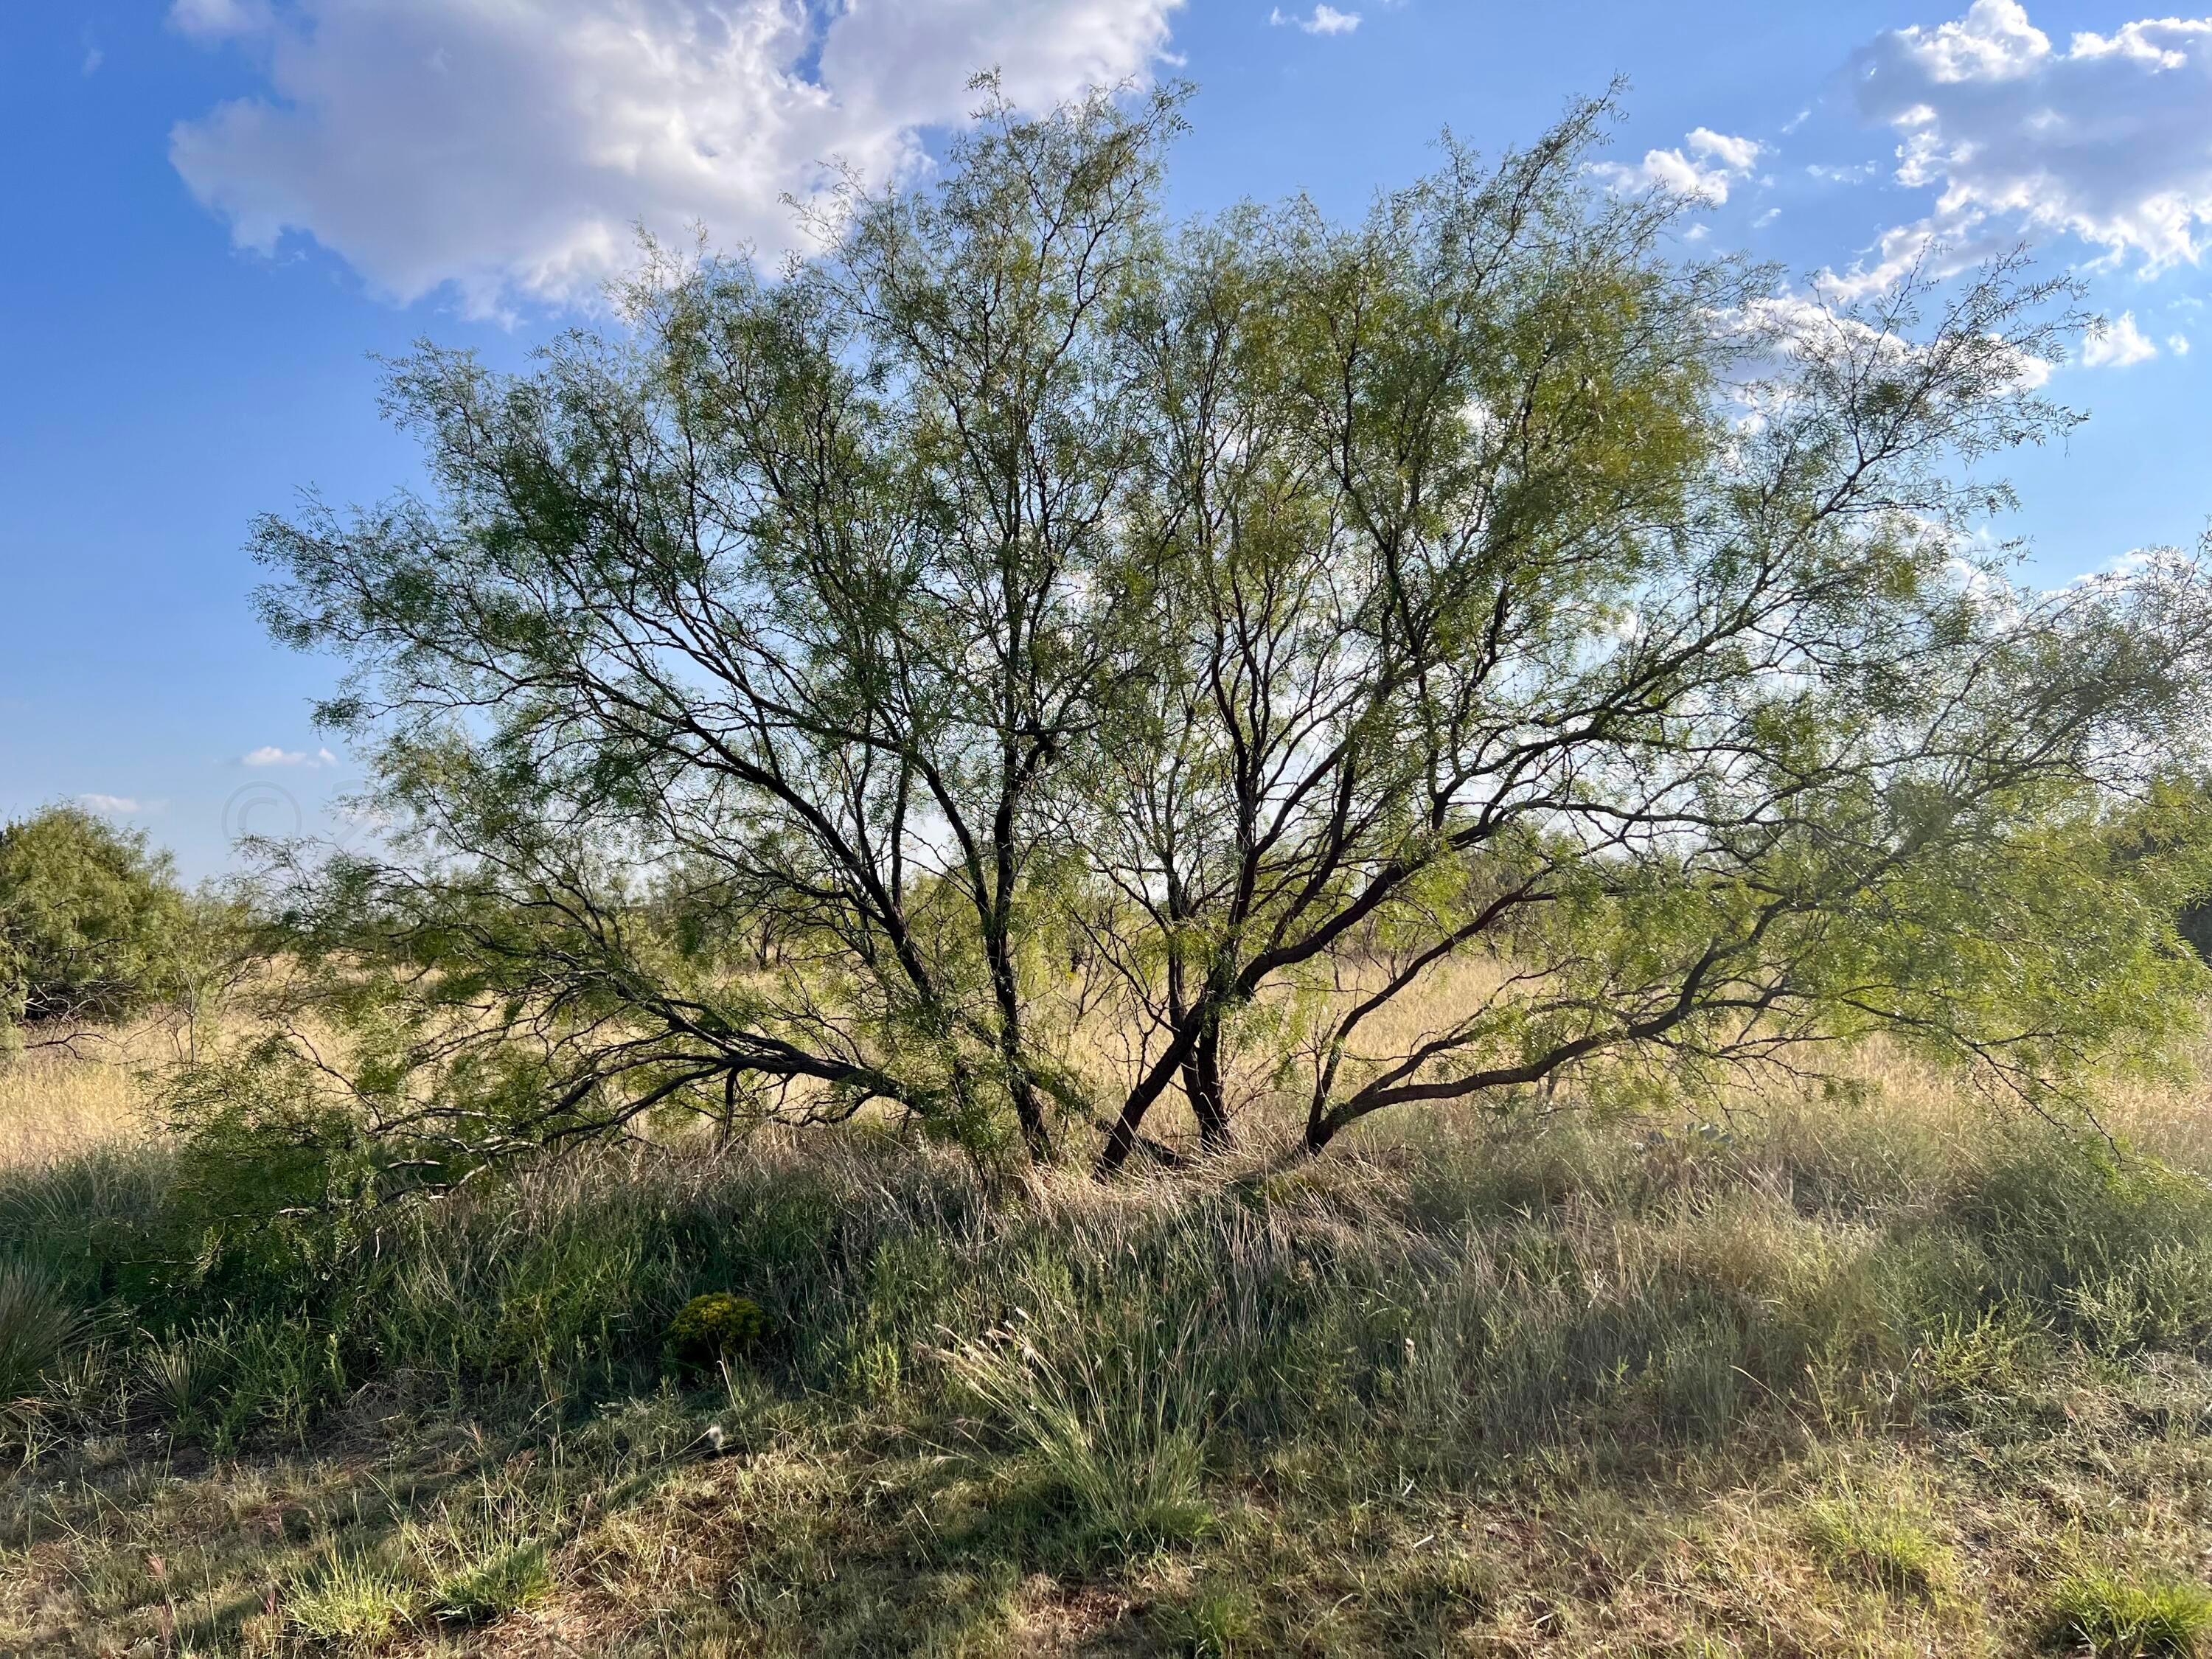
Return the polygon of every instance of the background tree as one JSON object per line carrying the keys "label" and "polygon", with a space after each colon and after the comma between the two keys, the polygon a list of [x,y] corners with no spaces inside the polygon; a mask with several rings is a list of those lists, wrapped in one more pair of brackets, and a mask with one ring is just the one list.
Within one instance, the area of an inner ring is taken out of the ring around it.
{"label": "background tree", "polygon": [[173,992],[188,923],[188,905],[167,854],[149,851],[143,833],[119,830],[81,807],[55,805],[0,829],[0,1046],[61,1044],[81,1039],[90,1027],[129,1018]]}
{"label": "background tree", "polygon": [[1859,310],[1775,297],[1771,273],[1675,256],[1672,200],[1594,194],[1585,166],[1609,112],[1601,101],[1491,168],[1465,153],[1347,228],[1301,202],[1170,230],[1152,203],[1175,97],[1021,118],[990,92],[981,123],[929,190],[847,194],[813,257],[766,281],[748,263],[656,257],[616,338],[567,336],[520,379],[428,347],[394,369],[392,412],[424,439],[439,495],[260,525],[278,636],[352,659],[347,693],[322,711],[374,760],[390,833],[374,853],[292,866],[293,994],[350,1034],[345,1065],[279,1035],[271,1061],[326,1074],[375,1132],[420,1138],[441,1179],[504,1149],[605,1134],[657,1110],[811,1121],[881,1103],[992,1156],[1095,1127],[1108,1168],[1142,1145],[1153,1107],[1180,1093],[1211,1146],[1231,1137],[1232,1072],[1296,1088],[1312,1150],[1379,1109],[1514,1094],[1571,1073],[1592,1099],[1708,1084],[1805,1042],[1885,1028],[1976,1060],[2033,1098],[2126,1036],[2163,1030],[2198,987],[2167,904],[2180,853],[2116,863],[2101,829],[2202,733],[2205,584],[2187,562],[2039,597],[1960,561],[1961,528],[2006,499],[1980,464],[2070,420],[2035,389],[2071,326],[2065,291],[2002,260],[1943,299],[1916,283]]}

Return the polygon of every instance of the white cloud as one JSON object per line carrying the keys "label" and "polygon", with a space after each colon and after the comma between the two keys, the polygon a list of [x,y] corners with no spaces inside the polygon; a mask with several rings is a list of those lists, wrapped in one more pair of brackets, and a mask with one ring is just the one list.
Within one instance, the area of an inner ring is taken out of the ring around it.
{"label": "white cloud", "polygon": [[796,234],[781,197],[819,188],[824,163],[842,162],[878,181],[920,166],[923,131],[965,119],[976,100],[966,82],[977,68],[999,66],[1008,96],[1028,107],[1145,76],[1166,47],[1174,0],[849,0],[826,20],[804,0],[295,0],[277,10],[263,0],[173,0],[171,22],[195,38],[239,41],[266,77],[263,94],[226,102],[171,131],[170,158],[199,200],[228,221],[238,244],[268,252],[288,233],[306,234],[345,258],[381,292],[405,302],[452,282],[471,313],[495,315],[520,296],[559,303],[587,296],[633,258],[636,223],[668,236],[702,222],[720,243],[787,247]]}
{"label": "white cloud", "polygon": [[303,767],[313,769],[337,764],[337,758],[325,746],[311,754],[304,751],[289,751],[272,744],[257,748],[241,757],[240,763],[249,768]]}
{"label": "white cloud", "polygon": [[1960,261],[2024,232],[2073,236],[2119,258],[2133,255],[2148,272],[2197,259],[2212,242],[2212,19],[2148,19],[2124,24],[2110,35],[2079,32],[2060,50],[2015,0],[1976,0],[1964,18],[1931,28],[1914,27],[1884,33],[1857,56],[1856,97],[1862,114],[1899,132],[1897,182],[1938,192],[1926,219],[1889,231],[1863,287],[1893,281],[1932,242],[1944,243]]}
{"label": "white cloud", "polygon": [[1698,127],[1687,134],[1682,147],[1650,149],[1638,164],[1601,163],[1592,170],[1618,188],[1655,187],[1693,200],[1716,204],[1727,202],[1731,185],[1747,177],[1765,147],[1757,141]]}
{"label": "white cloud", "polygon": [[2186,335],[2177,332],[2166,337],[2166,344],[2168,350],[2177,356],[2185,356],[2191,349],[2191,341]]}
{"label": "white cloud", "polygon": [[[1815,358],[1854,358],[1869,365],[1899,365],[1918,359],[1924,348],[1901,333],[1875,327],[1862,317],[1836,305],[1834,293],[1824,287],[1810,294],[1784,291],[1753,300],[1740,311],[1722,314],[1718,320],[1740,331],[1741,343],[1750,349],[1746,362],[1758,374],[1783,362]],[[2051,362],[2015,349],[2003,353],[2000,364],[2014,391],[2033,391],[2047,384],[2054,369]]]}
{"label": "white cloud", "polygon": [[2082,346],[2081,363],[2087,368],[2125,368],[2158,356],[2158,346],[2141,331],[2131,312],[2124,312],[2119,318],[2094,332]]}
{"label": "white cloud", "polygon": [[2137,547],[2108,559],[2103,565],[2074,578],[2061,589],[2045,590],[2053,592],[2087,587],[2136,585],[2147,586],[2163,582],[2191,582],[2199,574],[2199,558],[2173,546]]}
{"label": "white cloud", "polygon": [[1345,12],[1326,3],[1316,4],[1310,15],[1304,17],[1285,14],[1279,8],[1271,10],[1269,21],[1272,26],[1294,25],[1309,34],[1328,36],[1350,33],[1358,28],[1363,15],[1357,12]]}
{"label": "white cloud", "polygon": [[146,810],[137,799],[96,793],[81,794],[76,798],[78,805],[91,811],[111,816],[130,816],[138,814]]}
{"label": "white cloud", "polygon": [[1748,172],[1765,147],[1758,141],[1717,132],[1701,126],[1692,131],[1686,137],[1687,146],[1692,154],[1705,157],[1724,170],[1738,174]]}
{"label": "white cloud", "polygon": [[272,17],[266,0],[173,0],[168,15],[171,25],[185,34],[204,40],[216,40],[250,33],[270,26]]}

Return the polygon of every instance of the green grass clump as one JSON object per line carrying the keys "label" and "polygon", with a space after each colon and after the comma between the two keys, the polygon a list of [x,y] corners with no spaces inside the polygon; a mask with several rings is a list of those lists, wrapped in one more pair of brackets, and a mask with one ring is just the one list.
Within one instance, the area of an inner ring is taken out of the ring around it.
{"label": "green grass clump", "polygon": [[1122,1549],[1188,1541],[1210,1529],[1213,1518],[1203,1490],[1208,1381],[1189,1326],[1170,1331],[1157,1320],[1115,1321],[1108,1310],[1091,1310],[1090,1317],[1025,1318],[981,1340],[959,1341],[942,1356],[950,1371],[1024,1454],[1048,1515],[1057,1503],[1067,1540],[1078,1548]]}
{"label": "green grass clump", "polygon": [[67,1354],[84,1322],[78,1311],[66,1304],[51,1276],[34,1265],[0,1259],[0,1412],[39,1394],[44,1375]]}
{"label": "green grass clump", "polygon": [[1261,1640],[1260,1604],[1249,1589],[1234,1584],[1203,1586],[1187,1599],[1163,1602],[1153,1612],[1152,1625],[1168,1650],[1194,1659],[1238,1659],[1266,1650]]}
{"label": "green grass clump", "polygon": [[2089,1569],[2069,1575],[2053,1591],[2050,1605],[2053,1644],[2099,1659],[2192,1659],[2212,1650],[2212,1595],[2198,1585],[2172,1580],[2138,1583],[2106,1570]]}
{"label": "green grass clump", "polygon": [[495,1551],[449,1573],[434,1586],[428,1599],[436,1615],[441,1621],[465,1625],[486,1624],[546,1598],[554,1585],[546,1546],[540,1540],[523,1540],[511,1548]]}
{"label": "green grass clump", "polygon": [[287,1624],[296,1635],[311,1642],[343,1647],[366,1647],[379,1644],[410,1619],[413,1609],[412,1587],[392,1570],[358,1554],[337,1555],[298,1583],[280,1601]]}
{"label": "green grass clump", "polygon": [[1804,1519],[1805,1534],[1816,1556],[1832,1575],[1863,1580],[1892,1593],[1931,1600],[1957,1582],[1957,1562],[1952,1549],[1937,1535],[1926,1512],[1875,1498],[1848,1489],[1808,1505]]}

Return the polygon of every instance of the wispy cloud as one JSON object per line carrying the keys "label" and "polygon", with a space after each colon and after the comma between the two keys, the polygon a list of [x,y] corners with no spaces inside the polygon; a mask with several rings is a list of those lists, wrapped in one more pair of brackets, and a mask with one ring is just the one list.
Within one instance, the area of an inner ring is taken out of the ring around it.
{"label": "wispy cloud", "polygon": [[143,802],[137,798],[96,793],[87,793],[76,797],[76,804],[91,811],[109,816],[129,816],[149,815],[159,811],[164,802]]}
{"label": "wispy cloud", "polygon": [[1316,4],[1310,15],[1302,16],[1285,13],[1279,8],[1271,11],[1269,21],[1273,27],[1293,26],[1311,35],[1331,36],[1348,34],[1357,30],[1362,21],[1361,13],[1343,11],[1326,3]]}
{"label": "wispy cloud", "polygon": [[171,26],[186,35],[204,40],[216,40],[248,34],[269,27],[274,20],[267,0],[173,0],[167,15]]}
{"label": "wispy cloud", "polygon": [[283,768],[304,768],[313,769],[337,764],[337,757],[325,747],[313,751],[289,751],[272,744],[255,749],[241,757],[240,763],[252,769]]}

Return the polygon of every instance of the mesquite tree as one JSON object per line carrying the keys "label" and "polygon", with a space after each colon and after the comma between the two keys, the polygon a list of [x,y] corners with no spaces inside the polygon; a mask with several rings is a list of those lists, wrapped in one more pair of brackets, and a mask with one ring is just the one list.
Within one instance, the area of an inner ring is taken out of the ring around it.
{"label": "mesquite tree", "polygon": [[291,864],[292,996],[346,1030],[345,1057],[281,1036],[255,1055],[338,1081],[355,1115],[456,1176],[500,1149],[603,1135],[661,1109],[744,1122],[842,1118],[874,1102],[981,1150],[1090,1141],[1109,1169],[1146,1146],[1152,1109],[1179,1097],[1213,1146],[1249,1098],[1294,1102],[1313,1150],[1373,1111],[1572,1083],[1591,1099],[1703,1085],[1813,1041],[1893,1028],[2036,1092],[2124,1036],[2160,1029],[2196,984],[2171,922],[2194,842],[2124,857],[2112,828],[2193,739],[2209,629],[2203,581],[2185,561],[2038,597],[1960,559],[1960,527],[2002,498],[1987,459],[2071,418],[2036,391],[2069,328],[2064,292],[2007,261],[1948,287],[1913,283],[1858,310],[1778,295],[1771,272],[1679,258],[1668,199],[1606,196],[1586,183],[1603,102],[1492,167],[1449,145],[1443,168],[1347,227],[1302,203],[1169,227],[1154,199],[1177,100],[1099,98],[1040,119],[993,104],[930,188],[844,193],[811,222],[822,251],[764,277],[749,261],[655,254],[612,337],[565,336],[520,378],[429,348],[396,368],[391,407],[424,441],[436,491],[346,516],[317,505],[258,528],[274,630],[356,665],[324,716],[374,759],[382,833],[369,851]]}

